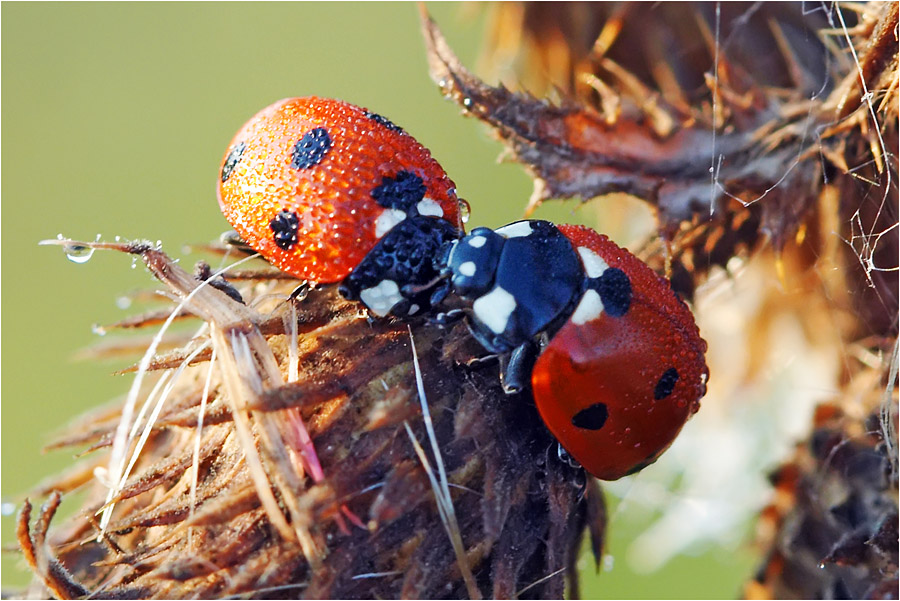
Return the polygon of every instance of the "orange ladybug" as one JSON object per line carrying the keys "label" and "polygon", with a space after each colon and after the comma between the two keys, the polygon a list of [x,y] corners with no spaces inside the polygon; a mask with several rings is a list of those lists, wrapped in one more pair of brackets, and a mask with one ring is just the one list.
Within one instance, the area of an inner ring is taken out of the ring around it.
{"label": "orange ladybug", "polygon": [[[396,226],[404,224],[386,247],[420,247],[419,254],[436,253],[441,244],[462,234],[461,204],[454,184],[428,150],[405,131],[382,116],[343,101],[312,97],[284,99],[260,111],[237,132],[222,161],[217,195],[222,212],[241,238],[274,266],[303,280],[325,284],[345,280]],[[413,288],[430,280],[436,273],[428,260],[412,265],[395,254],[400,263],[371,276],[378,281],[346,281],[342,289],[346,296],[372,299],[376,314],[417,312],[426,309],[427,299],[403,296],[401,288]]]}

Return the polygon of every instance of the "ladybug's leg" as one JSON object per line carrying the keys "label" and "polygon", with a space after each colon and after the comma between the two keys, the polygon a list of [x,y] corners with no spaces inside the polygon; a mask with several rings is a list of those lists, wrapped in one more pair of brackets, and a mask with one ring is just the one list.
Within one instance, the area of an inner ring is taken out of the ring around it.
{"label": "ladybug's leg", "polygon": [[560,461],[564,463],[573,468],[580,468],[582,467],[566,450],[561,443],[557,442],[557,456]]}
{"label": "ladybug's leg", "polygon": [[295,301],[301,301],[305,300],[309,293],[311,289],[309,282],[303,281],[297,285],[293,291],[289,294],[289,299]]}
{"label": "ladybug's leg", "polygon": [[229,282],[224,277],[220,275],[213,277],[210,265],[204,261],[198,261],[195,270],[195,276],[198,280],[207,282],[212,287],[221,291],[234,300],[242,304],[245,304],[240,292]]}
{"label": "ladybug's leg", "polygon": [[444,279],[435,286],[431,294],[430,301],[432,307],[436,307],[447,297],[451,290],[451,285],[449,279]]}
{"label": "ladybug's leg", "polygon": [[500,354],[500,381],[505,393],[514,394],[522,391],[527,386],[534,363],[539,353],[538,347],[533,341],[529,340],[515,348],[508,354]]}
{"label": "ladybug's leg", "polygon": [[454,309],[449,311],[439,313],[433,316],[428,318],[429,323],[442,327],[446,327],[454,324],[465,318],[467,312],[463,309]]}
{"label": "ladybug's leg", "polygon": [[253,254],[257,252],[244,241],[237,232],[232,229],[221,234],[219,239],[222,244],[246,254]]}

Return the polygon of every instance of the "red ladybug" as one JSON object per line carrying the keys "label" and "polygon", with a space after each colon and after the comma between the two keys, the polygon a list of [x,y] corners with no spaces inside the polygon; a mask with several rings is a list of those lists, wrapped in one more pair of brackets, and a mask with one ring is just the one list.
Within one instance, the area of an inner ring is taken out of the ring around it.
{"label": "red ladybug", "polygon": [[593,475],[610,481],[635,472],[652,463],[669,447],[688,418],[698,410],[700,398],[705,394],[708,372],[704,357],[706,348],[689,309],[672,291],[668,283],[637,258],[590,228],[527,219],[493,230],[478,227],[460,240],[446,244],[442,260],[446,291],[464,301],[464,307],[452,313],[466,317],[472,333],[487,350],[502,357],[501,379],[508,392],[520,391],[530,381],[535,402],[544,422],[565,450]]}
{"label": "red ladybug", "polygon": [[350,298],[363,300],[375,314],[413,314],[428,309],[428,297],[417,292],[421,285],[433,279],[436,273],[428,256],[437,253],[442,244],[462,234],[460,203],[453,182],[425,148],[406,132],[382,116],[342,101],[312,97],[284,99],[260,111],[236,134],[221,164],[218,198],[223,214],[242,239],[276,267],[301,279],[321,283],[344,282],[340,290]]}
{"label": "red ladybug", "polygon": [[706,346],[687,307],[676,297],[665,280],[632,255],[589,228],[526,219],[494,230],[479,228],[464,236],[459,201],[452,181],[424,147],[386,118],[335,99],[302,98],[283,100],[261,111],[238,132],[222,163],[218,193],[221,210],[240,236],[272,264],[302,279],[322,283],[340,282],[339,290],[347,298],[362,301],[374,315],[412,315],[429,312],[451,294],[456,309],[436,316],[437,321],[448,321],[454,316],[466,318],[474,337],[501,360],[501,383],[509,393],[531,386],[538,412],[562,446],[594,476],[611,481],[650,465],[670,445],[705,393],[708,373],[704,357]]}
{"label": "red ladybug", "polygon": [[536,405],[545,423],[564,448],[592,474],[603,480],[614,480],[650,465],[670,446],[687,420],[699,409],[699,402],[706,391],[708,372],[704,357],[707,347],[687,306],[675,296],[667,282],[636,257],[589,228],[562,224],[559,228],[580,254],[588,273],[605,275],[620,269],[629,283],[630,294],[626,293],[623,279],[619,291],[587,290],[564,326],[553,336],[533,367],[531,382]]}

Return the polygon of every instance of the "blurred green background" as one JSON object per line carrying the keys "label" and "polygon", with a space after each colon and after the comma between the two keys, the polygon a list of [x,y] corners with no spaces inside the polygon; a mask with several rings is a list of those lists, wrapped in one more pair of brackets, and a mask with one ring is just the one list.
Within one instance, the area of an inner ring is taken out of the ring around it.
{"label": "blurred green background", "polygon": [[[182,257],[181,244],[213,240],[227,227],[215,200],[215,182],[221,158],[234,132],[256,111],[282,97],[313,95],[335,97],[366,106],[396,121],[431,149],[473,207],[472,225],[496,226],[519,217],[531,191],[530,179],[518,165],[496,163],[502,148],[477,121],[461,117],[458,107],[444,100],[428,76],[415,3],[299,3],[253,4],[241,3],[3,3],[2,8],[2,462],[2,542],[8,546],[14,538],[14,514],[29,487],[73,462],[71,451],[41,454],[41,446],[75,416],[127,392],[131,377],[110,375],[120,364],[76,361],[75,352],[98,341],[91,324],[112,322],[130,314],[115,303],[123,292],[157,285],[143,268],[131,269],[129,257],[102,252],[81,266],[67,261],[57,247],[37,247],[37,241],[58,235],[92,240],[95,236],[160,239],[169,253]],[[749,553],[711,553],[679,558],[653,574],[634,574],[620,553],[650,517],[626,512],[614,513],[608,548],[615,560],[612,569],[597,575],[585,560],[583,596],[615,598],[733,598],[750,569]],[[464,63],[473,67],[485,28],[485,12],[479,6],[441,3],[428,7]],[[576,212],[572,203],[542,207],[538,216],[559,221],[591,223],[594,209]],[[3,591],[22,585],[28,578],[15,554],[3,553]]]}

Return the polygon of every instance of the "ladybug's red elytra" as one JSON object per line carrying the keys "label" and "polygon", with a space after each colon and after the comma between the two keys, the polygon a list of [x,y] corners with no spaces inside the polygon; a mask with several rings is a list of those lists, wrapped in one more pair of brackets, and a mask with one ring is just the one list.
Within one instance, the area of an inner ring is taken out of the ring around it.
{"label": "ladybug's red elytra", "polygon": [[[705,343],[687,306],[675,295],[667,281],[633,255],[589,228],[534,220],[518,221],[497,229],[477,228],[466,236],[462,226],[461,206],[452,181],[424,147],[386,118],[341,101],[312,98],[284,99],[260,112],[237,133],[223,161],[218,192],[222,212],[245,242],[277,267],[300,278],[321,283],[340,282],[339,291],[350,300],[359,300],[376,316],[430,313],[438,324],[464,318],[474,338],[501,361],[501,383],[509,394],[531,388],[539,414],[562,447],[592,475],[610,481],[640,470],[659,458],[697,408],[706,388]],[[452,298],[453,309],[441,312],[442,302]]]}
{"label": "ladybug's red elytra", "polygon": [[[397,224],[405,223],[404,231],[393,234],[409,247],[411,238],[425,251],[436,252],[439,244],[462,233],[460,205],[453,182],[425,148],[410,135],[384,117],[343,101],[311,97],[284,99],[260,111],[237,132],[223,159],[218,186],[218,201],[227,220],[246,243],[276,267],[304,280],[325,284],[345,280]],[[423,298],[406,299],[398,288],[425,283],[435,276],[429,260],[411,264],[398,265],[396,286],[369,287],[364,273],[345,285],[347,296],[369,298],[372,307],[380,316],[391,312],[415,313],[425,309]]]}
{"label": "ladybug's red elytra", "polygon": [[609,481],[637,471],[652,463],[670,446],[687,420],[699,409],[699,401],[705,393],[708,371],[704,357],[707,347],[687,306],[673,292],[667,282],[638,259],[588,227],[560,225],[559,229],[579,252],[588,272],[606,274],[619,269],[629,282],[630,300],[625,304],[625,294],[618,294],[618,307],[608,307],[602,290],[587,289],[569,320],[556,332],[533,366],[531,382],[536,405],[545,423],[567,451],[595,476]]}
{"label": "ladybug's red elytra", "polygon": [[689,309],[674,293],[667,282],[636,257],[589,228],[526,219],[494,230],[478,227],[464,237],[447,245],[442,263],[448,293],[467,303],[455,312],[467,319],[472,333],[487,350],[502,356],[501,378],[507,392],[516,392],[530,385],[541,418],[566,451],[592,475],[610,481],[635,472],[652,463],[669,447],[689,417],[698,410],[700,398],[705,394],[708,372],[704,357],[706,347]]}

